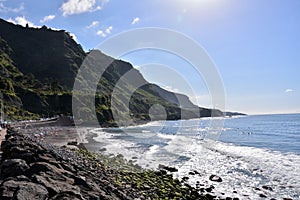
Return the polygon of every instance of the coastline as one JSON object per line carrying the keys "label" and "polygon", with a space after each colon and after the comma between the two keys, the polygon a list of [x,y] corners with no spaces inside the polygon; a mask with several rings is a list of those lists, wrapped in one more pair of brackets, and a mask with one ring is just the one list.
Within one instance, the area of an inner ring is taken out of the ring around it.
{"label": "coastline", "polygon": [[[18,131],[10,129],[1,147],[3,154],[1,162],[1,181],[0,189],[1,195],[4,199],[8,199],[19,193],[25,194],[36,199],[59,199],[63,197],[78,199],[144,199],[156,199],[160,198],[179,199],[213,199],[216,197],[205,190],[212,191],[214,188],[194,188],[182,181],[173,178],[170,168],[166,167],[156,171],[152,170],[146,170],[125,159],[120,154],[116,156],[110,157],[90,152],[83,149],[77,150],[73,150],[64,146],[60,147],[51,145],[48,141],[27,133],[22,133],[22,129]],[[35,190],[32,194],[29,192]]]}
{"label": "coastline", "polygon": [[[82,146],[78,144],[76,148],[67,144],[74,141],[80,142],[84,142],[84,150],[80,152],[89,157],[102,156],[102,160],[117,158],[118,162],[129,164],[135,166],[137,164],[144,167],[143,170],[167,172],[168,176],[172,176],[175,179],[179,179],[180,183],[185,185],[188,184],[198,191],[202,196],[206,194],[221,197],[218,199],[224,199],[227,197],[233,199],[258,199],[265,198],[285,199],[287,200],[296,195],[297,191],[293,186],[298,184],[291,184],[295,178],[291,178],[291,181],[287,181],[281,173],[277,173],[273,175],[269,176],[268,171],[276,173],[281,165],[273,160],[266,162],[270,156],[276,157],[281,155],[249,147],[240,147],[227,144],[225,145],[218,142],[213,144],[218,146],[218,148],[211,147],[200,153],[197,157],[201,158],[200,154],[207,154],[208,161],[199,162],[196,167],[191,161],[186,165],[191,167],[186,170],[178,167],[179,172],[172,172],[174,166],[172,164],[157,162],[166,165],[159,168],[148,168],[145,164],[140,165],[140,158],[134,158],[120,148],[115,149],[114,146],[119,145],[123,147],[123,143],[117,142],[122,139],[117,137],[113,139],[114,133],[110,130],[101,134],[102,130],[95,130],[94,127],[80,127],[84,131],[77,131],[75,127],[65,126],[56,126],[54,127],[35,127],[32,129],[19,129],[24,134],[34,137],[36,141],[48,144],[56,144],[57,148],[68,148],[77,149]],[[172,136],[168,137],[159,135],[163,140],[171,139],[177,142],[171,145],[176,149],[179,144],[185,146],[190,141],[182,141]],[[264,182],[275,176],[283,177],[277,186],[274,182]],[[217,175],[224,181],[218,182],[213,182],[209,179],[211,175]],[[264,165],[256,164],[255,159],[259,158]],[[263,183],[257,185],[255,180],[259,180],[261,176]],[[150,164],[152,160],[146,159],[141,162]],[[113,148],[111,149],[107,144],[114,144]],[[240,184],[245,186],[245,189],[241,187],[236,187]],[[252,163],[244,162],[251,158]],[[280,187],[284,187],[286,191],[283,192]],[[290,155],[286,160],[294,158]],[[292,164],[292,161],[284,163]],[[113,177],[119,177],[115,173]],[[86,149],[92,150],[90,152],[85,150]],[[141,129],[137,129],[137,134]],[[273,167],[269,168],[270,163]],[[243,176],[234,176],[239,174]],[[291,165],[290,169],[295,165]],[[110,164],[110,161],[105,162]],[[259,157],[261,155],[265,157]]]}
{"label": "coastline", "polygon": [[[7,139],[1,147],[4,151],[4,155],[0,165],[3,167],[3,163],[8,159],[19,159],[19,156],[13,157],[7,157],[7,152],[12,150],[7,148],[6,142],[7,143],[12,139],[12,135],[16,138],[20,137],[22,141],[28,142],[27,146],[36,145],[41,146],[46,151],[59,152],[63,152],[62,156],[62,157],[66,156],[64,154],[69,154],[66,159],[70,161],[77,166],[82,162],[81,157],[78,161],[77,159],[82,156],[88,158],[84,162],[88,163],[96,160],[102,166],[101,170],[93,173],[104,173],[103,168],[113,173],[104,179],[112,178],[111,183],[113,184],[117,184],[119,190],[131,191],[121,199],[125,199],[133,195],[141,199],[147,199],[148,197],[151,199],[162,198],[160,197],[175,199],[176,195],[181,199],[212,199],[216,198],[213,193],[214,188],[201,186],[198,184],[197,189],[187,184],[186,180],[179,180],[173,177],[172,173],[176,171],[176,169],[168,166],[160,166],[160,168],[156,170],[143,169],[137,165],[131,160],[126,160],[121,154],[105,156],[101,152],[101,144],[92,138],[96,135],[87,132],[91,129],[89,128],[82,128],[78,131],[75,127],[71,126],[43,126],[26,129],[17,128],[19,130],[10,129],[5,139]],[[84,146],[93,151],[88,151],[77,147],[75,150],[67,143],[75,140],[78,142],[84,142]],[[3,169],[2,170],[0,191],[5,192],[5,179],[3,179]],[[60,158],[54,162],[62,166],[66,161]],[[87,170],[89,170],[89,167],[83,166],[78,172],[83,173]],[[35,164],[28,163],[26,159],[32,159],[22,157],[26,162],[30,166]],[[134,185],[132,185],[133,179],[128,177],[133,177],[135,181]],[[150,190],[150,187],[154,187],[155,191]],[[41,157],[41,155],[36,155],[36,157]],[[221,199],[225,199],[224,195]],[[159,184],[154,182],[159,182]]]}

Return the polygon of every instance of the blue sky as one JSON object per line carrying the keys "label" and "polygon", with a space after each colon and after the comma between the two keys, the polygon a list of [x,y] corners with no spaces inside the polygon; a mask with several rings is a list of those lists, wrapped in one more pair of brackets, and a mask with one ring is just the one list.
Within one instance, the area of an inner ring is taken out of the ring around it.
{"label": "blue sky", "polygon": [[[136,28],[151,27],[161,27],[176,30],[192,38],[204,47],[215,63],[223,80],[226,93],[226,110],[245,112],[250,114],[273,113],[300,113],[300,1],[296,0],[166,0],[145,0],[141,1],[125,0],[67,0],[61,1],[45,0],[41,1],[35,0],[0,0],[0,17],[11,22],[24,25],[27,23],[31,26],[39,26],[46,25],[53,28],[66,30],[73,34],[77,41],[82,45],[85,50],[95,48],[98,44],[120,32]],[[139,67],[147,80],[157,83],[168,89],[188,94],[192,100],[202,106],[211,106],[210,95],[203,80],[198,82],[197,91],[193,94],[183,87],[177,76],[164,71],[162,65],[174,66],[184,81],[192,80],[192,73],[187,70],[180,70],[189,65],[182,61],[159,52],[145,51],[125,55],[122,59],[128,60],[136,67],[152,61],[163,64],[151,67]],[[164,72],[169,75],[168,81],[164,80]],[[163,58],[170,58],[167,63]]]}

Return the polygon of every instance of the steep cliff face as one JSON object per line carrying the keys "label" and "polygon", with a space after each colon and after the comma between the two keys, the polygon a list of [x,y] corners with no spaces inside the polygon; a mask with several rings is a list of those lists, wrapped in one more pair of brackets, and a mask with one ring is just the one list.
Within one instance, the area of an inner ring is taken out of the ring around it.
{"label": "steep cliff face", "polygon": [[69,34],[64,31],[54,31],[44,27],[39,29],[33,28],[27,28],[9,23],[0,19],[0,90],[4,99],[4,108],[7,118],[13,119],[38,118],[42,116],[50,116],[62,113],[71,114],[71,90],[78,69],[85,56],[85,53],[80,46],[73,40]]}
{"label": "steep cliff face", "polygon": [[[164,107],[167,115],[166,119],[174,119],[202,117],[211,116],[212,111],[210,109],[200,108],[191,103],[187,96],[180,94],[176,94],[165,90],[156,85],[148,83],[143,77],[141,73],[133,67],[130,63],[114,59],[97,50],[89,53],[85,53],[79,44],[74,41],[68,32],[52,30],[46,27],[38,28],[30,28],[12,24],[0,19],[0,91],[3,93],[5,102],[5,111],[9,117],[19,118],[28,117],[50,116],[56,114],[72,114],[72,90],[75,78],[79,69],[87,56],[92,57],[89,61],[86,70],[87,77],[78,77],[80,86],[83,91],[90,86],[91,81],[97,81],[98,85],[97,94],[95,98],[96,103],[95,108],[89,108],[89,103],[84,100],[78,111],[83,116],[88,116],[91,109],[95,109],[97,114],[98,119],[101,123],[110,125],[114,124],[113,110],[117,110],[121,116],[125,116],[123,119],[124,123],[128,118],[126,108],[128,105],[121,100],[130,94],[129,106],[130,116],[137,122],[150,120],[149,109],[154,105],[158,104]],[[121,80],[122,84],[122,92],[113,98],[115,103],[112,104],[112,95]],[[135,81],[140,83],[141,87],[136,88],[130,77],[126,79],[127,72],[130,72]],[[97,71],[92,69],[106,69],[98,81],[96,77]],[[218,115],[222,115],[222,112],[214,110]],[[157,119],[161,118],[158,113]],[[107,68],[106,63],[110,63]]]}
{"label": "steep cliff face", "polygon": [[[69,99],[71,100],[71,94],[63,90],[61,85],[58,84],[56,85],[50,82],[46,82],[42,83],[31,73],[26,74],[21,72],[15,65],[15,63],[12,59],[12,55],[13,51],[7,43],[0,36],[0,84],[1,100],[3,96],[4,102],[4,110],[7,118],[14,119],[26,119],[38,118],[42,115],[44,116],[51,115],[61,113],[59,109],[51,109],[50,105],[52,105],[51,101],[48,101],[48,99],[53,99],[53,96],[59,96],[55,99],[61,99],[62,94],[69,95]],[[71,102],[69,100],[69,105]],[[70,108],[68,112],[70,113]],[[61,104],[64,106],[64,103]]]}
{"label": "steep cliff face", "polygon": [[0,36],[8,43],[12,50],[11,56],[16,66],[21,72],[26,74],[31,73],[35,76],[35,78],[42,82],[51,82],[58,81],[71,90],[74,78],[76,75],[77,71],[86,55],[80,45],[76,43],[68,33],[64,31],[55,31],[51,30],[46,27],[38,28],[27,28],[9,23],[0,19]]}

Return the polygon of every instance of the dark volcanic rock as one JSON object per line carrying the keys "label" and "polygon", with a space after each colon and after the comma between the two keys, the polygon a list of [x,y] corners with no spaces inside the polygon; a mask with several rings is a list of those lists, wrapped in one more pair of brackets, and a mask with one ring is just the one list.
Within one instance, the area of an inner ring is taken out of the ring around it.
{"label": "dark volcanic rock", "polygon": [[267,198],[268,197],[264,194],[259,194],[259,197],[263,198]]}
{"label": "dark volcanic rock", "polygon": [[[117,189],[113,184],[113,180],[110,180],[110,176],[105,178],[109,180],[102,180],[100,175],[98,178],[93,174],[98,166],[87,161],[82,158],[66,156],[64,154],[58,153],[56,149],[50,146],[46,148],[31,138],[16,132],[9,130],[5,140],[1,146],[2,151],[1,170],[0,191],[1,199],[39,200],[40,199],[88,199],[128,199],[126,193]],[[137,197],[137,193],[132,195]],[[67,151],[64,153],[72,153]]]}
{"label": "dark volcanic rock", "polygon": [[189,175],[195,175],[195,173],[193,172],[189,172]]}
{"label": "dark volcanic rock", "polygon": [[33,178],[34,181],[42,185],[47,188],[48,191],[52,194],[58,194],[62,192],[68,192],[72,191],[74,193],[79,195],[80,194],[80,190],[79,187],[75,186],[72,185],[72,182],[64,181],[64,179],[58,180],[53,179],[50,175],[50,177],[45,174],[42,175],[44,176],[35,175]]}
{"label": "dark volcanic rock", "polygon": [[273,191],[272,187],[264,185],[264,186],[261,187],[266,190]]}
{"label": "dark volcanic rock", "polygon": [[222,182],[222,178],[216,175],[211,175],[209,178],[209,180],[217,182]]}
{"label": "dark volcanic rock", "polygon": [[158,168],[161,169],[163,169],[170,172],[178,172],[178,169],[174,167],[171,167],[159,164]]}
{"label": "dark volcanic rock", "polygon": [[4,160],[1,165],[1,169],[0,174],[1,174],[1,178],[5,178],[14,176],[23,175],[28,168],[29,170],[29,167],[25,161],[21,159],[6,159],[8,160]]}
{"label": "dark volcanic rock", "polygon": [[42,186],[41,185],[29,182],[9,180],[1,184],[0,189],[0,193],[3,200],[7,199],[26,200],[43,200],[48,198],[48,191]]}
{"label": "dark volcanic rock", "polygon": [[[89,152],[83,149],[79,150],[71,150],[65,147],[54,147],[28,135],[24,135],[9,128],[6,138],[1,147],[2,150],[0,186],[0,199],[35,200],[45,199],[54,200],[68,199],[89,200],[107,200],[160,199],[188,199],[192,200],[201,199],[214,199],[213,192],[214,186],[200,188],[203,184],[197,183],[198,187],[197,189],[178,179],[174,179],[171,173],[166,172],[176,172],[177,168],[160,165],[160,171],[144,170],[126,160],[121,156],[110,157]],[[31,155],[30,159],[24,156]]]}
{"label": "dark volcanic rock", "polygon": [[52,172],[52,174],[56,174],[59,175],[64,174],[62,173],[66,171],[53,165],[49,163],[45,162],[35,162],[37,163],[33,163],[30,168],[30,173],[36,174],[42,172]]}
{"label": "dark volcanic rock", "polygon": [[[69,192],[64,192],[54,196],[54,197],[50,199],[52,200],[71,200],[69,199],[76,200],[83,200],[84,198],[80,195],[76,194],[71,191]],[[95,199],[100,199],[97,197],[95,197]]]}

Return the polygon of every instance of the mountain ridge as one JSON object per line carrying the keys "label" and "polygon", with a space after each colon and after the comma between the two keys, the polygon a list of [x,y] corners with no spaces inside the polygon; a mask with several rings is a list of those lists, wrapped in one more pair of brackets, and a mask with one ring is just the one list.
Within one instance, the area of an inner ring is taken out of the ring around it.
{"label": "mountain ridge", "polygon": [[[219,110],[215,110],[199,107],[193,104],[186,95],[173,93],[162,88],[154,84],[149,83],[144,79],[143,75],[128,62],[117,60],[106,55],[98,50],[89,52],[85,52],[80,45],[75,42],[68,32],[61,30],[52,30],[45,26],[38,28],[24,27],[10,23],[0,19],[0,72],[1,77],[0,82],[0,90],[4,95],[5,112],[8,118],[15,119],[36,118],[56,115],[59,114],[72,115],[72,90],[75,79],[82,64],[89,55],[95,54],[95,58],[92,59],[88,65],[96,65],[87,69],[89,70],[96,66],[103,68],[106,62],[110,62],[108,67],[106,68],[97,84],[97,92],[95,98],[95,108],[90,108],[87,102],[83,102],[89,98],[83,95],[82,104],[78,111],[79,116],[87,116],[86,120],[89,120],[88,116],[92,109],[96,110],[97,118],[100,123],[110,126],[116,124],[112,111],[127,107],[121,100],[123,98],[116,99],[117,104],[112,107],[111,103],[112,101],[111,96],[117,84],[127,72],[133,73],[135,78],[139,80],[143,85],[135,90],[130,97],[129,106],[130,115],[133,119],[134,123],[138,123],[150,121],[149,109],[154,105],[158,104],[163,106],[166,111],[166,118],[174,120],[202,117],[217,116],[223,116],[223,112]],[[91,80],[81,77],[77,77],[82,88],[87,88],[92,80],[96,80],[93,71],[88,71]],[[118,113],[123,116],[121,124],[130,119],[125,111]],[[124,87],[125,91],[130,91],[134,85],[127,82]],[[157,115],[158,120],[161,116]]]}

